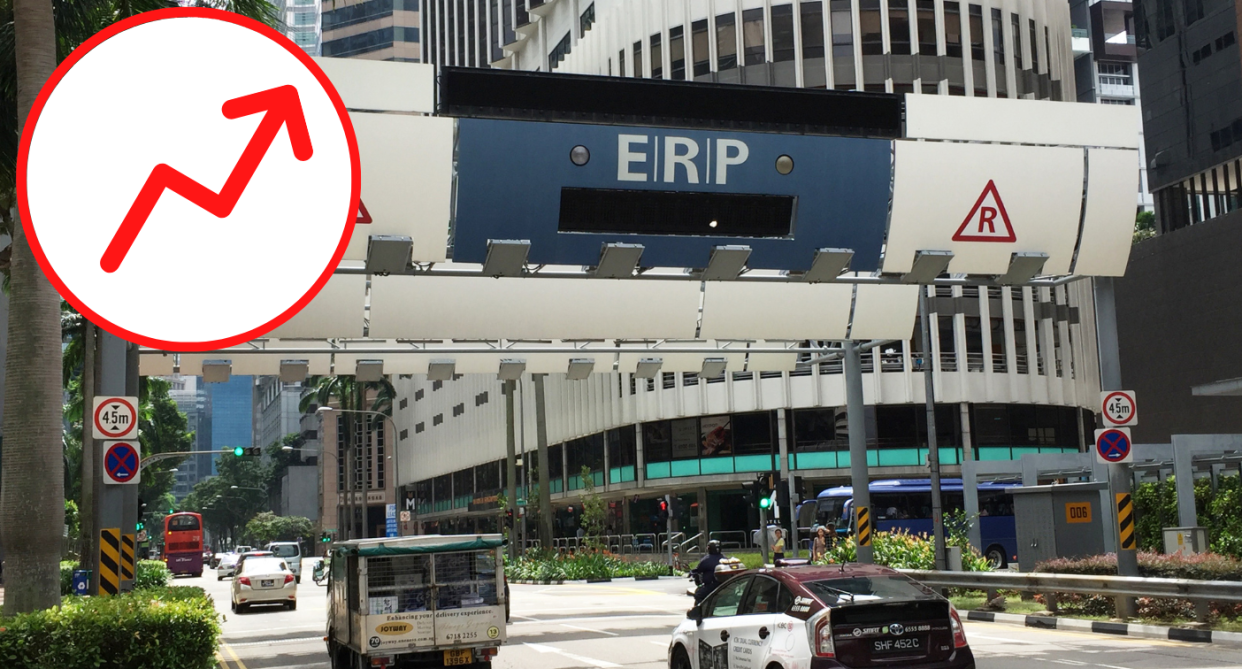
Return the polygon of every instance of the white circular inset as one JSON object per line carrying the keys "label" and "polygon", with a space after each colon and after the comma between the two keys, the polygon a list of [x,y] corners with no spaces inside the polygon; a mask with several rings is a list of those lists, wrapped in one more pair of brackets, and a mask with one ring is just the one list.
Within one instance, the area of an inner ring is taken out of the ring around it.
{"label": "white circular inset", "polygon": [[42,91],[26,125],[19,157],[19,197],[23,221],[37,260],[61,295],[91,320],[115,335],[155,348],[191,351],[218,349],[263,335],[299,311],[328,280],[347,247],[358,208],[360,177],[356,140],[342,101],[319,67],[287,38],[251,20],[227,12],[198,8],[177,8],[141,14],[102,31],[68,57]]}

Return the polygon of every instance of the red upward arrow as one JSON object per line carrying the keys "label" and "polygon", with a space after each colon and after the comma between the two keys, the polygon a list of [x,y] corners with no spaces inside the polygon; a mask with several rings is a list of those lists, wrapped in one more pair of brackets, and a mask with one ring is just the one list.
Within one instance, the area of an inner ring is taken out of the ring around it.
{"label": "red upward arrow", "polygon": [[164,191],[170,190],[219,218],[225,218],[232,212],[282,126],[286,126],[294,156],[302,162],[312,157],[313,151],[299,96],[295,87],[284,85],[224,102],[222,112],[226,118],[234,119],[262,112],[264,117],[228,178],[220,193],[216,193],[166,164],[159,164],[152,171],[101,258],[100,267],[110,274],[118,269]]}

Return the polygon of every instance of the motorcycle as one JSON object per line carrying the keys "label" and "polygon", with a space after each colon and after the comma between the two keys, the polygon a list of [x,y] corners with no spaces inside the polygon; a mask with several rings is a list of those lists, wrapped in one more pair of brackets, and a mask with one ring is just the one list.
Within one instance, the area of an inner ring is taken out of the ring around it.
{"label": "motorcycle", "polygon": [[327,567],[327,563],[324,559],[320,559],[315,562],[315,564],[312,575],[312,578],[316,585],[324,585],[327,579],[328,574]]}

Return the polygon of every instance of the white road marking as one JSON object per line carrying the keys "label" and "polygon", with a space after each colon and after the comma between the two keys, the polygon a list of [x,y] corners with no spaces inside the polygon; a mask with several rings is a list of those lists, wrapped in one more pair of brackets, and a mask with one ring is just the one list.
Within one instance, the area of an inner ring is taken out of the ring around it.
{"label": "white road marking", "polygon": [[562,623],[561,626],[572,629],[573,629],[612,636],[619,636],[618,633],[602,630],[583,627]]}
{"label": "white road marking", "polygon": [[637,614],[635,615],[609,616],[596,616],[569,618],[558,620],[547,620],[530,618],[524,622],[511,623],[511,626],[538,624],[564,624],[566,621],[571,622],[592,622],[633,619],[663,619],[672,618],[681,619],[685,616],[678,614]]}
{"label": "white road marking", "polygon": [[1073,666],[1088,666],[1088,663],[1074,660],[1062,659],[1054,659],[1049,661],[1056,663]]}
{"label": "white road marking", "polygon": [[604,669],[619,669],[622,665],[605,661],[578,655],[550,646],[540,644],[526,643],[524,645],[540,653],[554,653],[570,659]]}
{"label": "white road marking", "polygon": [[314,642],[323,642],[323,636],[316,636],[314,637],[308,637],[288,639],[282,639],[263,641],[259,641],[236,643],[227,644],[232,647],[242,647],[291,643]]}
{"label": "white road marking", "polygon": [[975,633],[971,633],[968,638],[973,638],[991,640],[999,641],[1007,643],[1013,643],[1030,645],[1036,642],[1025,641],[1009,638],[983,635]]}

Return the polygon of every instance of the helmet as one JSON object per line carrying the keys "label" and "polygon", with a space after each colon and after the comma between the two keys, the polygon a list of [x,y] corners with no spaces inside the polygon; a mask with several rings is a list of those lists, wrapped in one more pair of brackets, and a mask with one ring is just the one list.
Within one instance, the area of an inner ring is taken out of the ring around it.
{"label": "helmet", "polygon": [[721,549],[719,541],[715,540],[708,541],[707,549],[708,553],[713,555],[717,555],[721,554]]}

